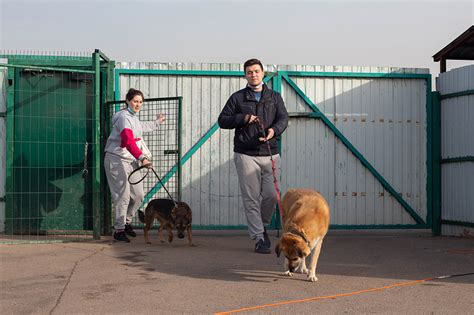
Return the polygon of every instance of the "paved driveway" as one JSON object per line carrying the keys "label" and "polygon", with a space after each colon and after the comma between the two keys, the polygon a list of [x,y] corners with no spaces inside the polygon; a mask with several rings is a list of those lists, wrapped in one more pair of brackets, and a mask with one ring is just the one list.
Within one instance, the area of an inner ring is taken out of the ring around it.
{"label": "paved driveway", "polygon": [[[193,236],[197,247],[188,247],[186,241],[177,239],[171,244],[162,244],[156,241],[151,245],[145,245],[141,234],[129,244],[113,243],[109,237],[97,242],[21,245],[0,245],[1,257],[1,314],[98,314],[120,313],[125,314],[166,314],[234,312],[252,314],[379,313],[415,313],[466,314],[474,312],[474,274],[440,280],[423,280],[433,277],[474,272],[474,239],[432,237],[425,231],[331,231],[324,242],[317,273],[320,281],[313,283],[307,282],[304,275],[297,274],[292,279],[282,275],[282,259],[272,255],[253,254],[253,243],[247,237],[245,231],[196,231]],[[276,233],[271,231],[272,244],[277,242]]]}

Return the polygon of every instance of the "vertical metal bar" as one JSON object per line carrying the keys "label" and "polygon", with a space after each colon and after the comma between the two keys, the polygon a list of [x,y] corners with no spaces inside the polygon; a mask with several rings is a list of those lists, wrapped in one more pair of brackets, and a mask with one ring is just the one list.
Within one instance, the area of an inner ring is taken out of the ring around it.
{"label": "vertical metal bar", "polygon": [[[114,100],[116,101],[120,100],[120,74],[119,70],[121,69],[115,69],[114,74],[115,89]],[[120,104],[116,104],[115,107],[115,112],[119,111],[120,109]]]}
{"label": "vertical metal bar", "polygon": [[178,153],[177,155],[178,159],[176,164],[178,167],[178,188],[177,186],[178,192],[178,200],[182,201],[181,200],[182,184],[182,177],[181,179],[182,173],[181,155],[182,153],[182,101],[182,97],[179,97],[178,100],[178,127],[177,125],[178,131],[177,129],[178,135]]}
{"label": "vertical metal bar", "polygon": [[[281,94],[282,88],[281,84],[282,82],[281,74],[277,71],[277,73],[273,76],[272,80],[272,86],[273,90]],[[280,214],[281,208],[280,210],[277,204],[274,219],[274,224],[273,228],[276,228],[278,231],[278,237],[279,235],[279,231],[282,224],[281,220],[280,219],[281,215]],[[282,137],[278,138],[278,151],[281,155],[281,138]],[[279,177],[280,185],[280,193],[281,191],[281,183],[282,173],[280,170],[280,179]],[[281,167],[281,162],[280,164]],[[281,161],[281,157],[280,160]]]}
{"label": "vertical metal bar", "polygon": [[[100,152],[103,152],[103,148],[105,147],[104,133],[105,127],[105,116],[106,111],[105,109],[105,105],[107,101],[108,83],[108,64],[106,64],[106,67],[101,69],[101,78],[100,83],[101,87],[100,94],[100,109],[99,126],[101,131],[99,137],[100,138],[98,146],[100,148]],[[107,217],[108,216],[104,215],[106,209],[105,204],[107,202],[106,193],[106,186],[103,180],[99,181],[100,196],[104,196],[103,198],[99,198],[99,208],[102,209],[101,219],[103,223],[100,228],[100,233],[106,234],[105,227],[107,223]],[[104,156],[105,155],[101,154],[99,163],[97,166],[99,174],[101,179],[104,178],[105,173],[104,166]]]}
{"label": "vertical metal bar", "polygon": [[427,196],[427,215],[426,220],[428,226],[432,227],[433,211],[433,146],[433,112],[432,108],[433,106],[431,96],[432,96],[431,87],[431,79],[426,79],[426,127],[427,145],[426,149],[427,155],[426,157],[427,173],[426,192]]}
{"label": "vertical metal bar", "polygon": [[435,236],[441,235],[441,201],[442,196],[441,187],[441,110],[440,105],[439,92],[432,92],[432,152],[432,160],[433,158],[432,167],[432,199],[433,197],[432,206],[432,234]]}
{"label": "vertical metal bar", "polygon": [[13,233],[14,226],[13,213],[14,197],[13,172],[14,151],[15,129],[15,110],[14,106],[15,102],[15,79],[17,70],[8,67],[7,82],[7,99],[6,108],[7,112],[6,119],[6,185],[5,195],[6,197],[5,212],[5,224],[5,233]]}
{"label": "vertical metal bar", "polygon": [[[102,123],[101,134],[104,135],[109,133],[108,127],[110,118],[109,115],[109,107],[112,105],[106,105],[106,102],[114,100],[114,72],[115,62],[110,60],[107,64],[107,68],[106,73],[104,80],[106,80],[106,95],[105,102],[102,105],[102,113],[101,111]],[[100,166],[102,193],[103,207],[100,208],[103,209],[102,218],[102,230],[105,236],[111,233],[111,210],[112,210],[110,194],[108,188],[105,178],[105,171],[103,161],[103,157],[101,160]],[[104,136],[101,145],[101,152],[105,146],[107,140]]]}
{"label": "vertical metal bar", "polygon": [[96,49],[92,56],[94,75],[94,97],[92,115],[93,122],[92,123],[93,128],[92,133],[93,145],[92,154],[93,152],[92,167],[92,188],[91,192],[93,212],[93,235],[94,239],[100,239],[100,202],[99,198],[100,188],[100,160],[101,150],[99,137],[100,133],[100,51]]}

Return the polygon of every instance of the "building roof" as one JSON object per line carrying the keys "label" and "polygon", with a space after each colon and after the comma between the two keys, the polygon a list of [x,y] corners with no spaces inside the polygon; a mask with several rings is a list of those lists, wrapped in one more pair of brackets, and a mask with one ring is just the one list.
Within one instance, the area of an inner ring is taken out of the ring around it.
{"label": "building roof", "polygon": [[474,25],[473,25],[463,33],[442,49],[433,56],[435,62],[439,61],[443,59],[446,60],[450,59],[455,60],[474,60]]}

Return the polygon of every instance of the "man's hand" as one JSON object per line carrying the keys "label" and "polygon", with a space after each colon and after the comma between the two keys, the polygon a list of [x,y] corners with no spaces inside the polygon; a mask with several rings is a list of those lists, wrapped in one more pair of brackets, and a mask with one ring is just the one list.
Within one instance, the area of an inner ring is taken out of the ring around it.
{"label": "man's hand", "polygon": [[249,124],[257,123],[258,121],[258,116],[250,115],[250,117],[248,123]]}
{"label": "man's hand", "polygon": [[267,136],[265,137],[261,137],[258,139],[262,142],[265,142],[273,138],[275,134],[274,130],[271,128],[270,127],[267,131]]}

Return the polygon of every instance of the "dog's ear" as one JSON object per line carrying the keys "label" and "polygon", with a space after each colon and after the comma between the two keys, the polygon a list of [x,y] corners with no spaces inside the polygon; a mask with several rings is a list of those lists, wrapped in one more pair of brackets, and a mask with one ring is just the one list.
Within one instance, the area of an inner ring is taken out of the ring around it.
{"label": "dog's ear", "polygon": [[278,243],[275,247],[275,252],[277,257],[280,257],[281,250],[280,248],[280,244]]}
{"label": "dog's ear", "polygon": [[296,253],[299,258],[303,258],[303,251],[302,253],[301,249],[298,248],[296,251]]}
{"label": "dog's ear", "polygon": [[305,248],[304,249],[298,248],[296,254],[297,252],[298,257],[303,258],[309,256],[310,252],[311,252],[309,246],[305,246]]}
{"label": "dog's ear", "polygon": [[192,212],[188,211],[186,214],[185,218],[190,222],[192,221]]}

